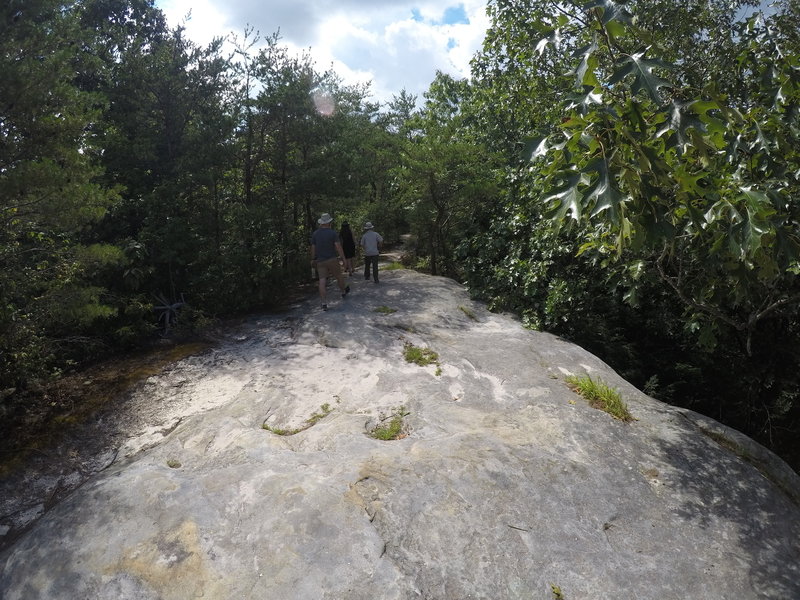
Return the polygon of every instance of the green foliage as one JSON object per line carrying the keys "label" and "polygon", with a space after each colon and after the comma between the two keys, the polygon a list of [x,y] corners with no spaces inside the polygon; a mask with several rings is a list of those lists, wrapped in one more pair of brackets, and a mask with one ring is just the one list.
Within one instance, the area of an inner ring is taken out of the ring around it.
{"label": "green foliage", "polygon": [[492,168],[494,159],[482,144],[475,142],[466,124],[470,116],[462,111],[470,94],[470,88],[466,80],[457,81],[442,73],[438,73],[427,94],[424,108],[410,115],[404,126],[414,132],[402,145],[402,161],[395,171],[399,199],[403,202],[412,235],[417,241],[415,251],[419,260],[415,268],[432,273],[458,277],[461,273],[460,266],[454,260],[454,247],[460,241],[463,230],[473,219],[472,214],[477,204],[491,197],[495,190],[495,174]]}
{"label": "green foliage", "polygon": [[0,95],[0,118],[2,133],[0,144],[0,387],[23,386],[29,379],[49,375],[60,354],[68,354],[96,345],[86,343],[86,332],[115,313],[115,309],[104,301],[105,286],[96,280],[121,260],[115,247],[103,243],[84,243],[85,232],[117,199],[117,190],[97,184],[102,171],[92,158],[100,151],[100,141],[95,134],[95,124],[100,120],[103,98],[94,92],[80,89],[73,82],[76,70],[82,68],[83,57],[75,51],[74,40],[82,38],[74,14],[62,11],[60,2],[39,1],[28,3],[17,15],[6,15],[0,25],[0,71],[4,72]]}
{"label": "green foliage", "polygon": [[582,396],[588,400],[590,405],[606,412],[615,418],[624,422],[629,422],[635,420],[630,413],[626,404],[622,399],[619,393],[600,380],[595,380],[587,375],[582,376],[568,376],[565,381]]}
{"label": "green foliage", "polygon": [[[588,225],[580,253],[593,252],[607,263],[626,261],[628,270],[641,265],[670,288],[684,305],[689,326],[697,331],[700,343],[713,348],[719,330],[726,327],[742,333],[747,353],[752,354],[752,336],[762,320],[792,314],[800,300],[796,271],[800,254],[800,241],[795,232],[799,209],[790,199],[796,192],[797,180],[790,174],[800,172],[796,116],[800,87],[794,57],[777,54],[777,40],[753,18],[740,30],[742,67],[766,85],[749,96],[747,105],[731,105],[713,82],[700,91],[679,88],[654,74],[668,65],[633,52],[612,64],[605,82],[600,65],[585,72],[582,95],[592,95],[592,103],[578,103],[574,97],[566,104],[569,112],[559,131],[542,143],[540,175],[546,213],[560,225],[568,218]],[[627,23],[616,23],[631,48],[647,36]],[[610,39],[608,24],[598,17],[597,28],[608,35],[595,38],[598,50]],[[610,54],[619,50],[620,41],[604,49]],[[635,294],[638,281],[627,282]],[[668,88],[669,97],[662,98],[662,88]]]}
{"label": "green foliage", "polygon": [[487,145],[502,152],[508,163],[502,197],[478,211],[455,253],[464,266],[464,278],[474,293],[487,299],[493,308],[518,312],[528,326],[555,331],[598,354],[639,387],[649,381],[656,396],[709,414],[756,437],[794,462],[800,459],[788,432],[797,430],[800,407],[795,401],[800,381],[789,365],[798,361],[797,204],[797,120],[798,62],[797,9],[793,3],[779,2],[764,23],[726,2],[636,2],[598,2],[587,5],[490,3],[491,29],[473,67],[476,128]]}
{"label": "green foliage", "polygon": [[332,410],[328,403],[323,403],[320,408],[320,411],[315,413],[308,419],[307,418],[307,423],[312,426],[329,414]]}
{"label": "green foliage", "polygon": [[[615,266],[616,285],[626,288],[626,299],[635,307],[656,284],[668,289],[679,303],[686,337],[694,338],[695,361],[702,352],[712,353],[718,363],[736,364],[744,395],[731,389],[729,397],[738,400],[726,410],[735,424],[752,432],[755,410],[762,414],[771,441],[774,421],[793,418],[785,400],[796,395],[798,381],[787,371],[786,355],[795,355],[800,284],[797,277],[800,242],[796,229],[800,208],[792,199],[797,195],[800,164],[797,121],[800,92],[797,46],[789,45],[755,16],[738,28],[737,66],[746,84],[728,97],[715,81],[698,90],[656,79],[651,68],[636,72],[624,60],[610,67],[606,84],[599,69],[594,75],[597,84],[582,93],[593,95],[593,103],[568,102],[569,116],[547,143],[540,174],[549,216],[563,226],[567,217],[587,227],[580,253],[592,255],[605,266]],[[632,47],[647,37],[634,26],[618,24]]]}

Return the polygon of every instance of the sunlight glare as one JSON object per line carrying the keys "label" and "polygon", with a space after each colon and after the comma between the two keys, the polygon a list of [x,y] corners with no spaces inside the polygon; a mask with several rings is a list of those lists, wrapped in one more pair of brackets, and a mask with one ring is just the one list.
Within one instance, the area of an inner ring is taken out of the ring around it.
{"label": "sunlight glare", "polygon": [[312,96],[316,109],[322,116],[332,116],[335,111],[335,101],[330,95],[319,91],[314,91]]}

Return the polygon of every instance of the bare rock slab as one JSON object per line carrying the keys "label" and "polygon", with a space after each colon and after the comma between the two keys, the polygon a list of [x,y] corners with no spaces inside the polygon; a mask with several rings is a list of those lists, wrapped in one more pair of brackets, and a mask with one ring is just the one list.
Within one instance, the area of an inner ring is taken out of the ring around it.
{"label": "bare rock slab", "polygon": [[[800,482],[784,463],[746,437],[694,413],[664,405],[633,388],[596,357],[549,334],[526,330],[513,318],[488,312],[453,281],[406,271],[386,271],[379,286],[353,280],[351,295],[322,313],[312,299],[284,318],[253,320],[212,351],[178,365],[168,378],[143,384],[137,392],[164,406],[164,423],[139,427],[119,449],[117,461],[43,516],[0,559],[0,596],[5,599],[331,599],[609,599],[620,600],[800,598]],[[618,389],[636,420],[625,424],[590,406],[564,383],[565,375],[587,373]],[[381,442],[368,433],[398,414],[404,415],[401,439]],[[403,360],[408,344],[437,352],[439,362],[422,367]]]}

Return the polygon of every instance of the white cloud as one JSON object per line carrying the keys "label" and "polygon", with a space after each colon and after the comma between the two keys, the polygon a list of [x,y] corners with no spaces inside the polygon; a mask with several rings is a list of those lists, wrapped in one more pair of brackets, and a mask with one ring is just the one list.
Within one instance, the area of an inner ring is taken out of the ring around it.
{"label": "white cloud", "polygon": [[[191,9],[191,19],[184,23],[188,36],[200,44],[207,44],[211,39],[233,33],[241,37],[246,26],[251,26],[265,37],[280,30],[281,42],[296,52],[309,49],[320,71],[332,67],[349,85],[372,80],[373,99],[385,102],[403,89],[420,97],[433,79],[437,69],[458,78],[469,76],[469,61],[480,47],[488,24],[484,0],[454,0],[450,3],[426,0],[417,3],[392,0],[299,0],[157,0],[156,4],[164,11],[171,26],[177,26]],[[465,15],[469,22],[444,23],[447,8],[449,17]]]}
{"label": "white cloud", "polygon": [[156,3],[166,16],[170,26],[185,25],[189,38],[202,45],[208,44],[215,37],[225,37],[234,25],[228,21],[223,2],[216,0],[161,0]]}

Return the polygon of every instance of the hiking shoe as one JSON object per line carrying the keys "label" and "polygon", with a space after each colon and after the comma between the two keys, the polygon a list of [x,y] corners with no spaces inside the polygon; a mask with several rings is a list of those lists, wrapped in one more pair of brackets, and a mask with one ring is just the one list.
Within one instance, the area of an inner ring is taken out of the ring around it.
{"label": "hiking shoe", "polygon": [[350,285],[346,286],[344,291],[342,294],[342,298],[345,298],[350,292]]}
{"label": "hiking shoe", "polygon": [[327,311],[328,309],[327,304],[322,304],[322,309],[323,311]]}

